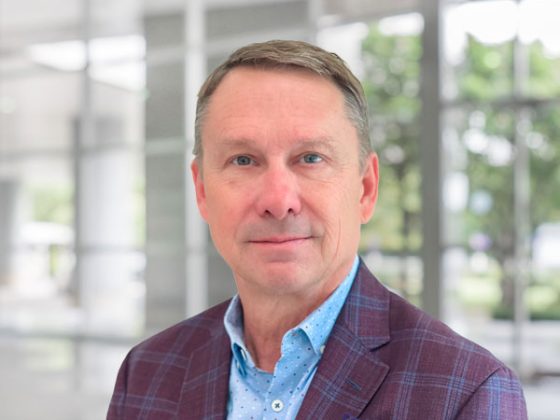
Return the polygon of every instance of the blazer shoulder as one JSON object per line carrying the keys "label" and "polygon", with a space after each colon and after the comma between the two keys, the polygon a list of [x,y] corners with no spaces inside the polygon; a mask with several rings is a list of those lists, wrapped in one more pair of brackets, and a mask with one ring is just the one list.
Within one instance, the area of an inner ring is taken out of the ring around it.
{"label": "blazer shoulder", "polygon": [[[414,419],[420,418],[495,419],[501,418],[526,419],[524,398],[520,383],[513,371],[482,347],[455,332],[443,323],[386,288],[362,265],[346,307],[343,319],[344,331],[350,330],[369,351],[373,362],[370,368],[371,376],[379,378],[379,373],[374,374],[376,367],[383,366],[386,370],[370,404],[363,414],[365,418],[385,418]],[[364,363],[359,370],[366,372]],[[515,417],[511,412],[519,412]]]}
{"label": "blazer shoulder", "polygon": [[223,318],[229,304],[230,300],[228,300],[208,309],[205,311],[191,318],[182,321],[146,339],[135,346],[131,351],[132,354],[140,352],[169,352],[174,349],[183,354],[188,354],[204,344],[217,335],[226,334],[223,322]]}
{"label": "blazer shoulder", "polygon": [[229,355],[228,338],[223,325],[223,317],[228,305],[227,301],[194,317],[178,323],[143,341],[131,349],[122,364],[118,374],[108,414],[106,419],[171,418],[172,413],[176,413],[183,395],[182,390],[187,382],[202,378],[206,374],[211,374],[213,379],[222,386],[227,385],[227,376],[229,364]]}
{"label": "blazer shoulder", "polygon": [[490,352],[481,346],[453,331],[450,327],[413,305],[394,293],[390,292],[390,320],[391,340],[392,346],[405,347],[418,352],[416,356],[420,363],[426,363],[432,367],[436,366],[442,374],[464,374],[475,383],[483,382],[491,375],[501,370],[510,371],[508,367]]}

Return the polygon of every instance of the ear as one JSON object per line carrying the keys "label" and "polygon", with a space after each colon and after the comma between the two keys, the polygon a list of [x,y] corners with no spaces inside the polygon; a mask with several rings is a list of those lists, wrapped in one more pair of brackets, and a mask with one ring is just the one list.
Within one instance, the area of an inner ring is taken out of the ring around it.
{"label": "ear", "polygon": [[378,163],[378,158],[375,153],[371,153],[368,157],[362,174],[362,195],[360,200],[361,222],[363,225],[369,221],[373,214],[378,195],[379,170]]}
{"label": "ear", "polygon": [[202,171],[200,166],[201,164],[198,159],[194,159],[191,164],[191,171],[195,188],[197,203],[199,211],[203,219],[207,221],[207,215],[206,196],[202,174]]}

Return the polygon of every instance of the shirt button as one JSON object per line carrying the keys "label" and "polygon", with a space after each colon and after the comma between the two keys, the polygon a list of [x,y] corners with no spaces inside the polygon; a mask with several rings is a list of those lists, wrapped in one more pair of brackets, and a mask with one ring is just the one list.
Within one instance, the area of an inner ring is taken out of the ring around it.
{"label": "shirt button", "polygon": [[320,353],[323,354],[326,346],[324,345],[323,344],[320,348]]}
{"label": "shirt button", "polygon": [[284,406],[282,401],[278,399],[275,399],[271,404],[272,409],[274,412],[278,412],[282,411],[283,407]]}

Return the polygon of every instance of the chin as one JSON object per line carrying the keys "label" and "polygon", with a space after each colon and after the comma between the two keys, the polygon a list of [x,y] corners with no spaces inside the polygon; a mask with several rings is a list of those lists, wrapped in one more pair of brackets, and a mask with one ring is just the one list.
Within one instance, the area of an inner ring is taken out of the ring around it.
{"label": "chin", "polygon": [[[264,288],[271,291],[272,293],[281,294],[297,293],[309,286],[310,280],[309,273],[304,272],[300,269],[291,269],[287,268],[281,269],[277,267],[270,269],[261,271],[262,275],[255,279],[255,282],[260,284]],[[254,278],[256,273],[252,273]]]}

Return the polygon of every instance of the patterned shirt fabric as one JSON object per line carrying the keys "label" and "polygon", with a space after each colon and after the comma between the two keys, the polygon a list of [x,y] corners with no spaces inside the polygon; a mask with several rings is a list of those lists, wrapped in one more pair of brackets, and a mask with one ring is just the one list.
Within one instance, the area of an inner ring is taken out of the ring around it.
{"label": "patterned shirt fabric", "polygon": [[227,408],[228,419],[252,419],[275,420],[295,418],[315,373],[325,347],[326,342],[349,293],[359,265],[359,260],[357,256],[349,274],[327,300],[298,325],[285,333],[281,346],[281,356],[277,363],[273,375],[256,367],[243,339],[243,317],[238,295],[232,299],[224,317],[224,324],[231,341],[232,361],[230,369],[229,392]]}

